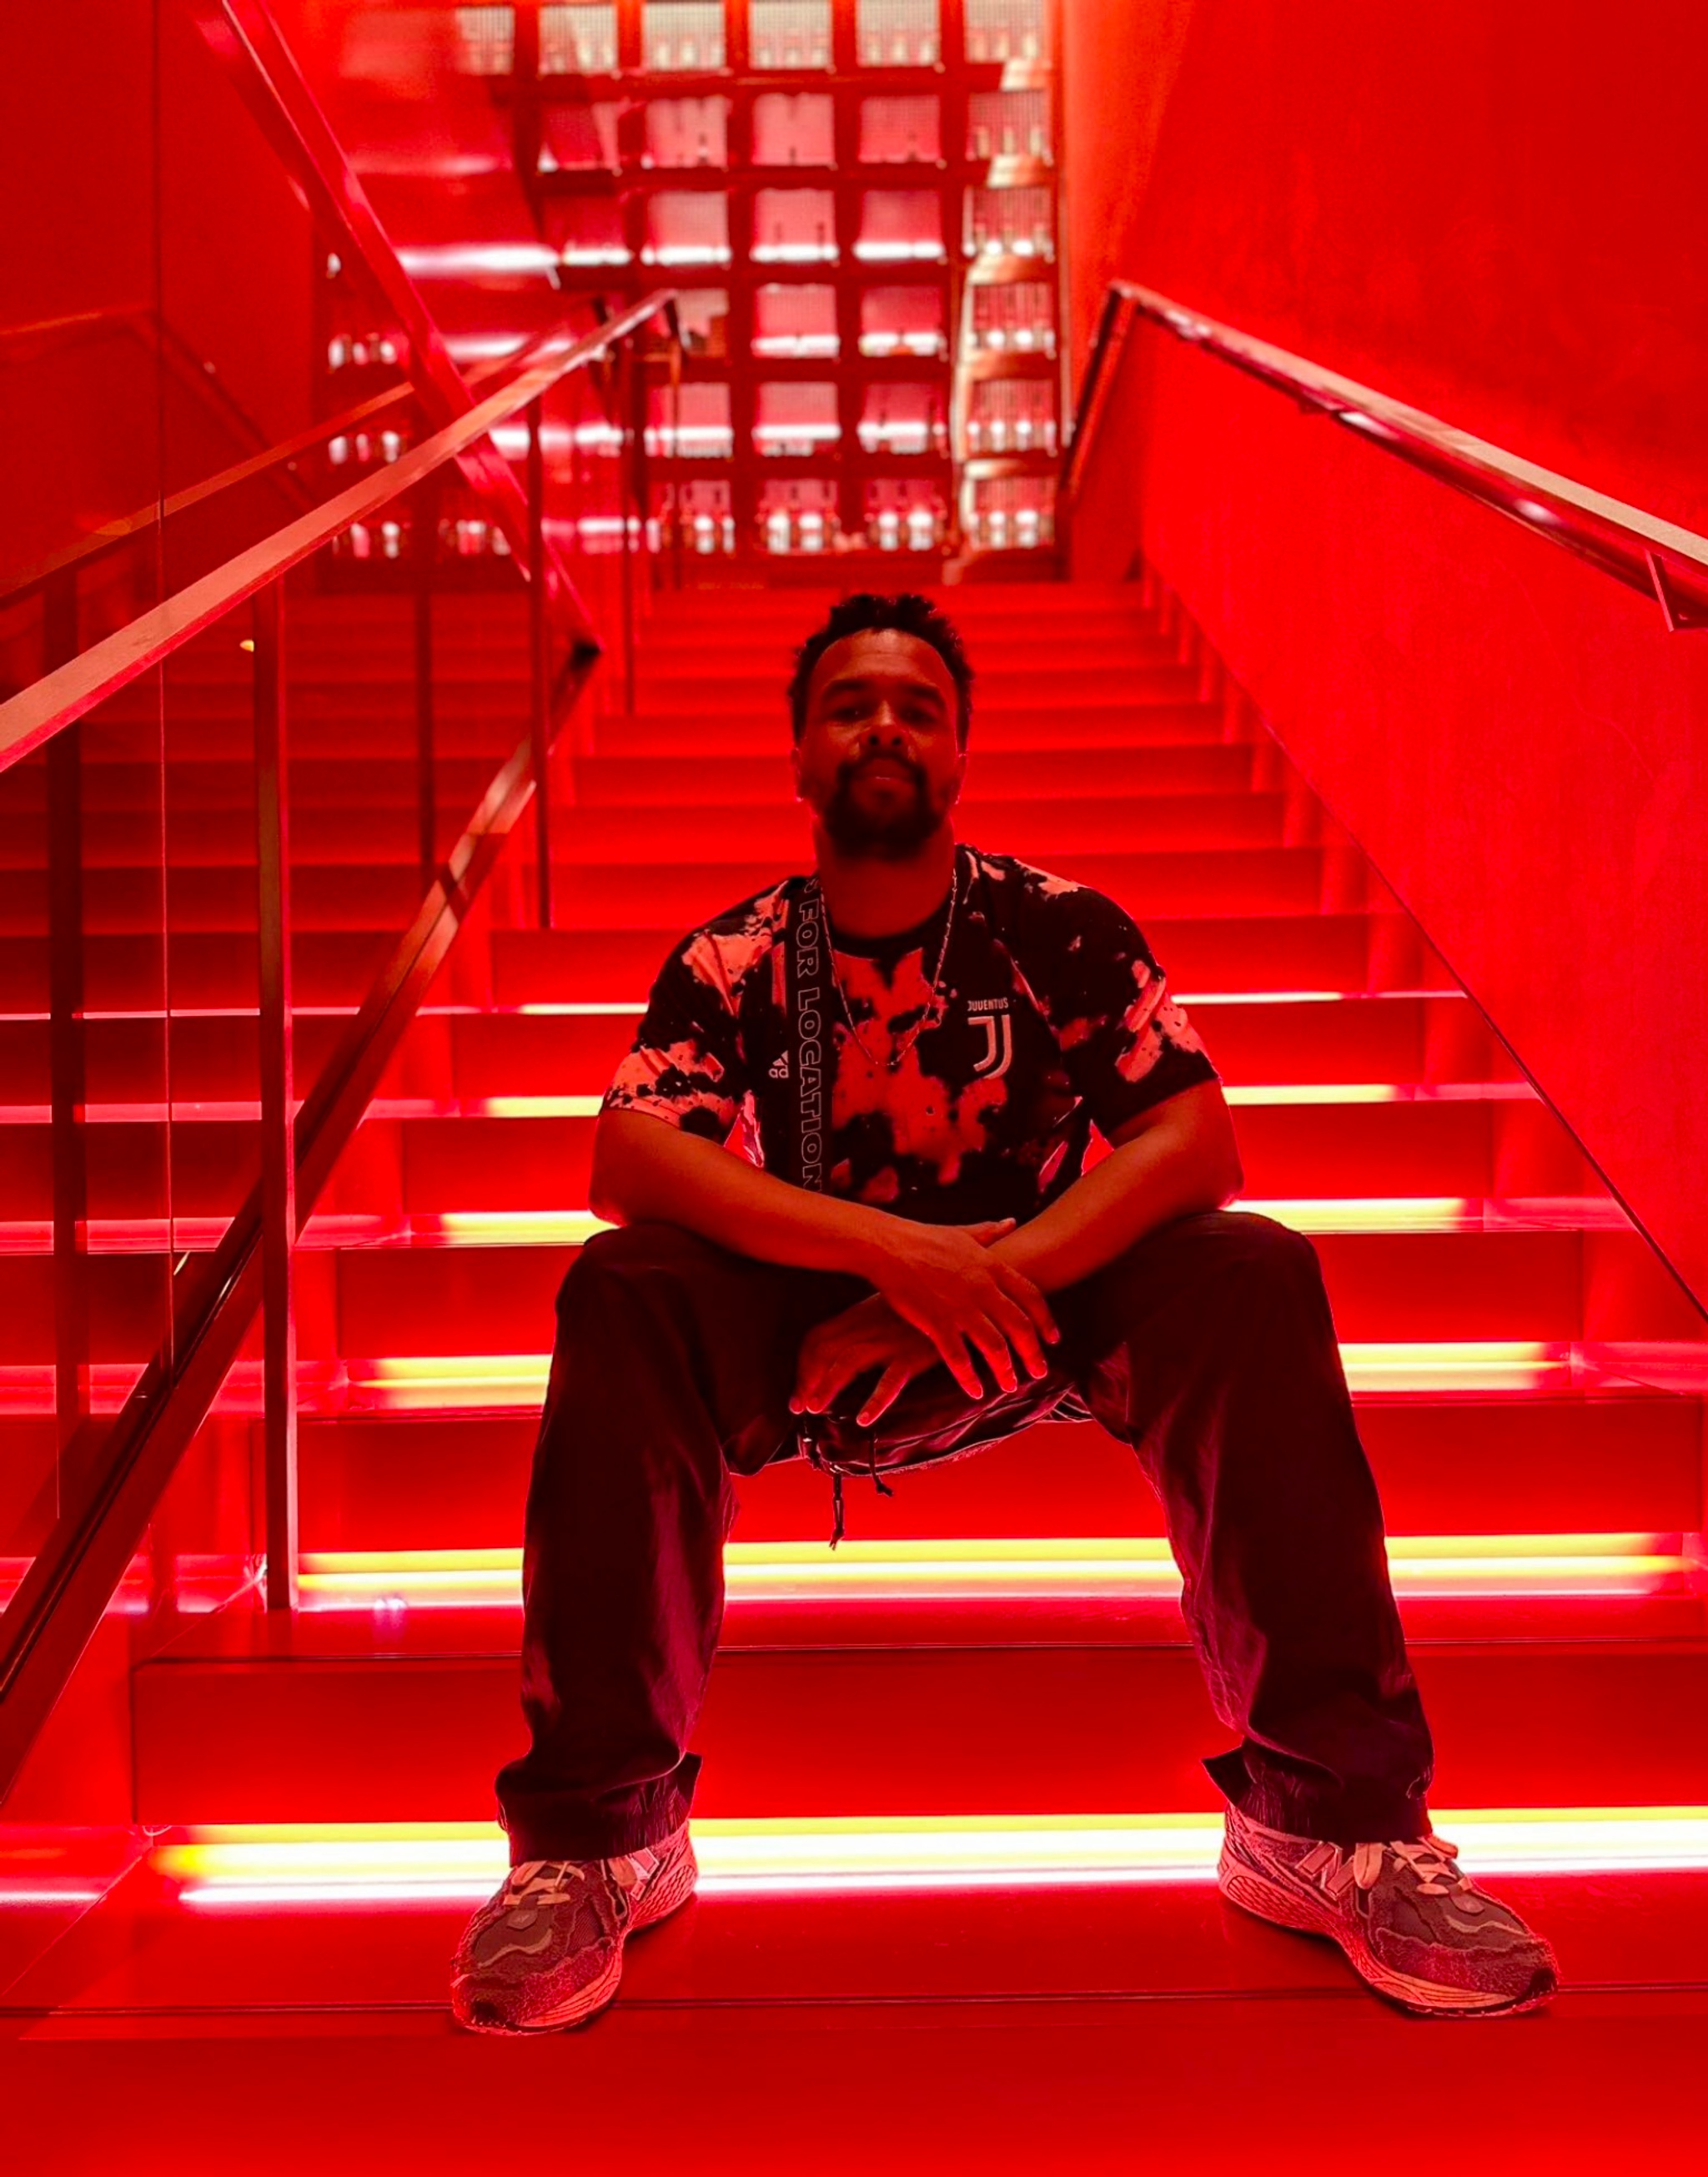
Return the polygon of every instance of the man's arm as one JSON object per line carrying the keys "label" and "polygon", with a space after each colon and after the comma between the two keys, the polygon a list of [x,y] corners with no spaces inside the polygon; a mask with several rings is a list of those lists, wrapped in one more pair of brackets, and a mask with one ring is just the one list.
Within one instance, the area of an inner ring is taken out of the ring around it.
{"label": "man's arm", "polygon": [[1021,1272],[1044,1292],[1057,1290],[1105,1266],[1155,1226],[1190,1213],[1220,1208],[1239,1193],[1244,1182],[1231,1116],[1219,1083],[1211,1082],[1186,1088],[1114,1129],[1110,1154],[1066,1190],[1047,1209],[992,1246],[991,1253]]}
{"label": "man's arm", "polygon": [[1015,1388],[1014,1354],[1037,1376],[1045,1372],[1040,1340],[1057,1334],[1048,1308],[1027,1272],[999,1259],[991,1246],[1003,1226],[955,1227],[921,1225],[862,1204],[810,1193],[767,1174],[717,1143],[646,1112],[616,1110],[602,1115],[596,1132],[588,1198],[595,1214],[618,1224],[654,1219],[679,1225],[739,1254],[794,1268],[852,1274],[875,1286],[903,1319],[927,1336],[970,1397],[982,1395],[967,1345],[983,1352],[999,1384]]}

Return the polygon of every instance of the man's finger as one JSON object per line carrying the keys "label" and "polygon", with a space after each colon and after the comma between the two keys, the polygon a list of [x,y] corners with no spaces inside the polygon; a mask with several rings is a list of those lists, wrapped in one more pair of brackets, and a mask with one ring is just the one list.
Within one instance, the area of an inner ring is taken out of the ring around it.
{"label": "man's finger", "polygon": [[927,1325],[926,1332],[958,1384],[970,1400],[981,1400],[984,1395],[983,1386],[969,1352],[965,1336],[957,1326]]}
{"label": "man's finger", "polygon": [[965,1333],[984,1356],[1001,1390],[1012,1393],[1018,1387],[1013,1356],[1008,1340],[999,1323],[986,1317]]}
{"label": "man's finger", "polygon": [[885,1370],[857,1416],[859,1425],[865,1427],[872,1425],[894,1404],[912,1381],[915,1372],[912,1364],[898,1361],[891,1363]]}
{"label": "man's finger", "polygon": [[1035,1326],[1024,1307],[1002,1290],[992,1311],[1015,1354],[1033,1378],[1042,1377],[1049,1367]]}
{"label": "man's finger", "polygon": [[1060,1332],[1045,1294],[1031,1279],[1012,1266],[999,1263],[992,1264],[993,1274],[1007,1292],[1023,1307],[1041,1335],[1053,1343],[1060,1339]]}

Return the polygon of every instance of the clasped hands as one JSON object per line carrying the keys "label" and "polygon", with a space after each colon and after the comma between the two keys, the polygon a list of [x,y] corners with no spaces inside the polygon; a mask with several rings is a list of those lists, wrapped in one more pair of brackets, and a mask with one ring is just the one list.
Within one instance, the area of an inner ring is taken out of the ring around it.
{"label": "clasped hands", "polygon": [[822,1413],[849,1383],[876,1369],[877,1379],[855,1418],[868,1427],[892,1406],[911,1382],[941,1360],[971,1400],[985,1395],[973,1356],[981,1355],[1000,1390],[1016,1390],[1021,1367],[1035,1381],[1050,1368],[1045,1349],[1061,1335],[1044,1296],[1034,1281],[988,1251],[1015,1225],[1012,1219],[963,1226],[930,1226],[895,1219],[896,1230],[861,1268],[876,1290],[852,1307],[813,1327],[802,1343],[791,1411]]}

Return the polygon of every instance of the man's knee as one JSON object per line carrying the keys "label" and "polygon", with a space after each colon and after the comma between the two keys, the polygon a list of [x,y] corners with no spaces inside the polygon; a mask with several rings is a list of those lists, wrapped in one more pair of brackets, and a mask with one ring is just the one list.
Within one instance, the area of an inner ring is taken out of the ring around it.
{"label": "man's knee", "polygon": [[1313,1243],[1305,1236],[1264,1215],[1245,1211],[1218,1211],[1207,1214],[1201,1220],[1218,1259],[1239,1269],[1256,1268],[1260,1274],[1310,1279],[1320,1276],[1320,1262]]}
{"label": "man's knee", "polygon": [[641,1279],[674,1276],[688,1279],[706,1274],[717,1263],[722,1252],[696,1235],[659,1219],[603,1229],[582,1245],[560,1285],[557,1305],[559,1313],[587,1300],[593,1292],[630,1285]]}
{"label": "man's knee", "polygon": [[1322,1269],[1318,1252],[1309,1238],[1266,1216],[1243,1211],[1217,1210],[1189,1215],[1157,1230],[1150,1238],[1165,1258],[1171,1258],[1181,1278],[1192,1282],[1235,1283],[1261,1289],[1296,1290],[1322,1286]]}

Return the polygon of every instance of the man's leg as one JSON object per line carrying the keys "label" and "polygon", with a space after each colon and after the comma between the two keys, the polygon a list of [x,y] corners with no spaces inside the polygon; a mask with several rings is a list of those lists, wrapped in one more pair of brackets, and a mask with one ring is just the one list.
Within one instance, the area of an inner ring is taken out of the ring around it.
{"label": "man's leg", "polygon": [[559,1296],[556,1343],[527,1502],[524,1572],[523,1705],[533,1739],[529,1753],[499,1772],[497,1790],[514,1860],[599,1858],[658,1843],[686,1817],[700,1760],[687,1753],[717,1644],[723,1607],[723,1547],[735,1510],[728,1470],[755,1471],[787,1445],[799,1340],[811,1323],[848,1306],[865,1290],[854,1279],[772,1268],[728,1252],[669,1225],[649,1222],[599,1234],[581,1251]]}
{"label": "man's leg", "polygon": [[1066,1341],[1088,1404],[1108,1431],[1134,1445],[1163,1501],[1171,1546],[1184,1578],[1184,1607],[1219,1717],[1243,1743],[1206,1765],[1224,1793],[1252,1819],[1275,1829],[1344,1843],[1424,1837],[1432,1750],[1389,1582],[1378,1498],[1356,1430],[1316,1252],[1307,1240],[1263,1218],[1214,1212],[1160,1227],[1108,1268],[1056,1298]]}

